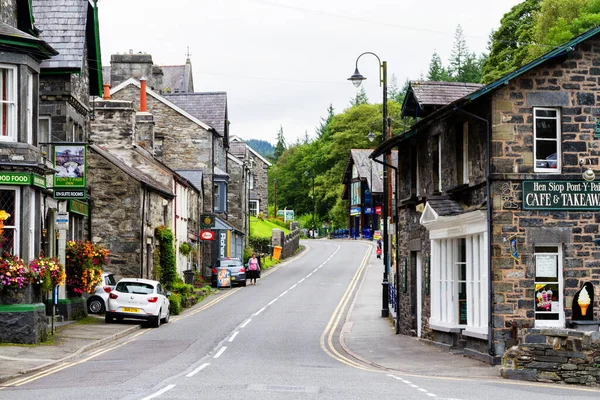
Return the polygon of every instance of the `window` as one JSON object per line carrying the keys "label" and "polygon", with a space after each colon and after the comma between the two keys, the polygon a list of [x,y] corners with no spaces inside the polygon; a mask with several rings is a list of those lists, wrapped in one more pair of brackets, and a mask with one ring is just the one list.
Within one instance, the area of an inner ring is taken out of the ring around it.
{"label": "window", "polygon": [[78,214],[70,213],[69,218],[69,239],[75,241],[84,239],[84,217]]}
{"label": "window", "polygon": [[33,74],[28,74],[27,79],[27,106],[26,113],[27,139],[27,143],[33,144],[33,105],[34,101],[33,96]]}
{"label": "window", "polygon": [[252,216],[257,217],[259,212],[258,213],[259,207],[259,201],[257,200],[250,200],[249,205],[249,214]]}
{"label": "window", "polygon": [[4,221],[3,234],[3,241],[0,241],[0,254],[7,251],[12,254],[18,254],[20,250],[19,245],[19,230],[20,220],[19,222],[20,199],[18,189],[7,187],[0,187],[0,210],[3,210],[11,215]]}
{"label": "window", "polygon": [[560,327],[564,326],[564,318],[562,292],[563,288],[562,271],[562,250],[560,246],[535,246],[535,323],[536,327],[542,326]]}
{"label": "window", "polygon": [[249,188],[250,190],[254,189],[254,178],[253,173],[249,172],[248,175],[248,182]]}
{"label": "window", "polygon": [[16,67],[9,66],[0,64],[0,141],[17,141],[17,108]]}
{"label": "window", "polygon": [[[51,126],[51,116],[40,116],[39,119],[38,139],[38,143],[49,143],[52,141]],[[42,149],[47,152],[46,158],[49,160],[53,160],[53,146],[47,144],[45,145],[41,145]]]}
{"label": "window", "polygon": [[561,169],[561,162],[560,141],[561,137],[560,126],[560,110],[551,108],[533,108],[534,118],[534,172],[556,173],[560,173]]}
{"label": "window", "polygon": [[431,269],[432,274],[431,291],[431,324],[435,330],[435,325],[450,327],[459,327],[475,333],[487,334],[487,305],[488,301],[487,280],[487,268],[485,235],[482,233],[463,237],[432,240]]}
{"label": "window", "polygon": [[463,125],[457,128],[456,140],[457,170],[457,182],[460,184],[469,184],[469,169],[468,146],[468,122],[465,122]]}
{"label": "window", "polygon": [[441,186],[442,188],[441,181],[441,135],[437,135],[433,137],[432,162],[433,160],[433,178],[434,192],[441,192]]}
{"label": "window", "polygon": [[227,185],[225,181],[215,181],[213,191],[213,208],[214,212],[227,213],[227,207],[226,203],[227,197]]}

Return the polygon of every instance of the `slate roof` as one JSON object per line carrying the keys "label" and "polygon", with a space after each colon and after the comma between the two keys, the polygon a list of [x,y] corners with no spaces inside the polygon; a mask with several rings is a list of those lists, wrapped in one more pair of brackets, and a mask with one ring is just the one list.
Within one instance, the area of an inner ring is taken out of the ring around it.
{"label": "slate roof", "polygon": [[95,145],[88,146],[95,152],[119,168],[134,179],[145,184],[150,187],[168,197],[172,198],[176,197],[172,193],[171,189],[156,181],[140,171],[128,165],[118,157],[102,147]]}
{"label": "slate roof", "polygon": [[77,69],[82,70],[86,56],[85,51],[86,28],[88,5],[88,0],[32,0],[32,9],[37,29],[41,29],[40,37],[54,47],[60,53],[41,63],[41,68]]}
{"label": "slate roof", "polygon": [[423,117],[428,115],[435,110],[474,92],[484,86],[480,84],[457,82],[419,81],[411,81],[403,103],[402,116]]}
{"label": "slate roof", "polygon": [[460,214],[464,212],[463,208],[455,201],[450,199],[448,196],[432,196],[427,198],[427,202],[435,211],[439,216],[444,216],[455,215]]}
{"label": "slate roof", "polygon": [[163,94],[163,97],[200,120],[213,127],[220,136],[224,137],[228,131],[227,126],[228,122],[227,109],[227,92],[200,92],[198,93]]}
{"label": "slate roof", "polygon": [[203,170],[175,170],[178,174],[185,178],[201,192],[203,192],[203,188],[202,184],[203,180]]}
{"label": "slate roof", "polygon": [[[372,193],[383,193],[383,165],[374,161],[371,163],[370,155],[373,151],[373,149],[351,149],[350,156],[346,168],[344,179],[344,183],[349,184],[352,179],[352,165],[356,165],[359,177],[365,178]],[[398,151],[393,151],[391,155],[392,159],[392,165],[397,167],[398,163]],[[395,179],[392,179],[392,190],[395,190]],[[382,162],[382,155],[376,159]]]}
{"label": "slate roof", "polygon": [[191,65],[189,62],[185,65],[169,66],[160,66],[163,72],[162,85],[163,90],[169,89],[170,93],[190,93],[194,92],[192,75],[191,70]]}

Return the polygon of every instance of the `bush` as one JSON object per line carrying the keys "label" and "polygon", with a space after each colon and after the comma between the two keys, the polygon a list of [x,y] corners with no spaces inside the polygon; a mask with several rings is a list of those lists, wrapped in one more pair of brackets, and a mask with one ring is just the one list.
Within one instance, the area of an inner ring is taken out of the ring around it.
{"label": "bush", "polygon": [[[249,245],[252,249],[253,247],[253,252],[266,253],[268,253],[271,242],[271,238],[269,237],[262,237],[250,236],[249,241]],[[248,256],[248,258],[250,257],[252,253]],[[245,258],[245,253],[244,256]]]}
{"label": "bush", "polygon": [[171,230],[165,226],[156,227],[155,236],[159,239],[160,257],[160,282],[168,289],[170,289],[172,285],[176,280],[177,274],[174,246],[174,236]]}
{"label": "bush", "polygon": [[173,282],[170,289],[183,297],[193,294],[193,286],[182,282]]}
{"label": "bush", "polygon": [[180,295],[176,293],[172,293],[169,297],[170,305],[169,309],[171,314],[174,315],[179,315],[181,312],[181,302],[182,300]]}

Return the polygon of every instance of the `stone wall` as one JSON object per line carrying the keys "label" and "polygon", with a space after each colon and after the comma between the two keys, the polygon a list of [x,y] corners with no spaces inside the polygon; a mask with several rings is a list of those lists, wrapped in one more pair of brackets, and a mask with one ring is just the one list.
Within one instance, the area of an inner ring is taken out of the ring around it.
{"label": "stone wall", "polygon": [[0,342],[31,344],[37,344],[47,339],[47,334],[46,308],[42,301],[41,293],[38,288],[30,285],[16,292],[4,291],[0,291]]}
{"label": "stone wall", "polygon": [[158,91],[162,88],[162,71],[158,68],[154,68],[151,54],[136,53],[131,52],[128,54],[115,54],[111,55],[111,72],[110,83],[112,88],[116,87],[121,83],[131,78],[139,80],[143,77],[147,79],[148,87]]}
{"label": "stone wall", "polygon": [[[535,326],[535,276],[534,247],[536,243],[562,244],[564,291],[561,295],[566,319],[570,317],[573,296],[584,282],[591,282],[596,288],[595,298],[600,298],[600,248],[593,242],[600,237],[600,217],[597,212],[552,210],[544,211],[522,210],[522,180],[582,180],[579,158],[589,159],[595,167],[600,163],[597,141],[593,139],[593,130],[600,111],[600,100],[597,96],[597,88],[600,81],[600,39],[593,39],[581,44],[566,57],[548,62],[541,68],[533,69],[496,90],[492,98],[492,170],[494,181],[492,188],[493,226],[492,238],[494,307],[493,312],[494,343],[497,354],[502,354],[507,344],[520,339],[513,334],[513,327],[520,329]],[[534,172],[533,147],[533,106],[557,107],[561,110],[562,152],[562,173],[549,175]],[[504,239],[517,234],[519,261],[513,260]],[[595,307],[594,319],[600,319],[600,311]]]}
{"label": "stone wall", "polygon": [[593,386],[600,386],[600,332],[584,332],[561,329],[529,329],[523,338],[523,343],[508,350],[503,357],[502,376],[506,378],[532,381],[574,384]]}
{"label": "stone wall", "polygon": [[254,174],[253,183],[253,187],[252,191],[259,200],[259,213],[262,213],[266,217],[268,213],[268,172],[269,166],[265,162],[261,160],[257,157],[253,157],[254,161],[254,165],[252,171],[253,176]]}
{"label": "stone wall", "polygon": [[1,0],[0,5],[0,21],[1,21],[13,27],[17,28],[17,0]]}
{"label": "stone wall", "polygon": [[130,101],[111,100],[107,101],[103,100],[97,100],[95,106],[95,119],[92,124],[92,130],[90,134],[90,142],[109,149],[124,148],[131,146],[133,139],[136,114]]}
{"label": "stone wall", "polygon": [[283,231],[278,229],[273,229],[272,234],[272,246],[281,246],[282,248],[280,260],[290,257],[295,254],[298,249],[299,245],[300,235],[300,230],[296,223],[292,223],[291,229],[291,233],[285,235]]}

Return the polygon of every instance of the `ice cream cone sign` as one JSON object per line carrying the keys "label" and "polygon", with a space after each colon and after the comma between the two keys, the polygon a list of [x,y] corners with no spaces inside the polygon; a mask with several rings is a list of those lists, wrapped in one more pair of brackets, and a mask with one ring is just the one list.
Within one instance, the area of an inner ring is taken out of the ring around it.
{"label": "ice cream cone sign", "polygon": [[578,303],[581,309],[581,312],[582,316],[585,316],[587,312],[587,308],[589,307],[590,303],[590,297],[587,291],[585,285],[582,290],[580,292],[578,300]]}

